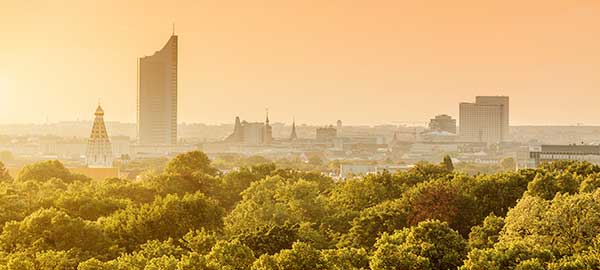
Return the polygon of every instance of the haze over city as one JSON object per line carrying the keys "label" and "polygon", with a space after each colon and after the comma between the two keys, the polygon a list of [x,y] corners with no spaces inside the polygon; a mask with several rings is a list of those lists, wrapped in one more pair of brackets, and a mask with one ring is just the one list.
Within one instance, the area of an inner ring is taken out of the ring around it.
{"label": "haze over city", "polygon": [[403,122],[425,122],[434,115],[444,112],[458,118],[458,102],[471,101],[475,95],[503,95],[511,97],[511,125],[599,125],[600,73],[600,2],[594,1],[431,1],[141,1],[25,1],[1,0],[0,5],[0,31],[3,35],[0,53],[0,123],[52,122],[91,118],[91,112],[101,98],[108,121],[136,122],[137,59],[160,49],[172,33],[172,22],[179,37],[179,122],[232,123],[235,116],[256,121],[264,119],[264,108],[270,108],[272,122],[290,122],[295,115],[299,122],[322,125],[343,119],[345,124],[373,124]]}

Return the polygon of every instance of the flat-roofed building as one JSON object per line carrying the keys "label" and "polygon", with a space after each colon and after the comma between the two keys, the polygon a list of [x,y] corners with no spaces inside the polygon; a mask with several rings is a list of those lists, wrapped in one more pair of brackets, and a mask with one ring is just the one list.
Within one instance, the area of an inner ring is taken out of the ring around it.
{"label": "flat-roofed building", "polygon": [[459,134],[462,140],[475,142],[498,143],[507,141],[509,132],[509,98],[505,96],[478,96],[475,103],[460,103],[459,130]]}
{"label": "flat-roofed building", "polygon": [[530,147],[530,157],[532,165],[536,167],[542,163],[563,160],[586,161],[591,163],[600,165],[600,145],[543,145],[537,146]]}

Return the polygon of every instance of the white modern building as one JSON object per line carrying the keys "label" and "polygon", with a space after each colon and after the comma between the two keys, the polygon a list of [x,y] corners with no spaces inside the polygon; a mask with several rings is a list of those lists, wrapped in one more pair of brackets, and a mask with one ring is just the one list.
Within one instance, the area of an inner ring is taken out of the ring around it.
{"label": "white modern building", "polygon": [[474,142],[499,143],[508,140],[509,130],[509,97],[505,96],[477,96],[475,103],[460,103],[459,134],[462,140]]}

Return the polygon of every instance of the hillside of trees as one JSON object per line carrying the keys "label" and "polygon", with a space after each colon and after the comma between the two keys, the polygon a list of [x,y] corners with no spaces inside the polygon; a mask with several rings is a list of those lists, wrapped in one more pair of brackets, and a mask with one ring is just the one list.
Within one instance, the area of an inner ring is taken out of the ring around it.
{"label": "hillside of trees", "polygon": [[441,270],[450,269],[475,270],[550,270],[600,269],[600,167],[584,162],[560,162],[543,165],[539,168],[492,174],[472,175],[455,171],[449,158],[440,164],[420,163],[408,172],[376,174],[337,182],[321,173],[282,168],[271,163],[257,164],[222,174],[202,152],[190,152],[169,160],[161,171],[146,174],[138,181],[114,178],[96,181],[70,173],[58,160],[29,164],[13,179],[0,162],[0,270],[200,270],[204,269],[253,270],[336,270],[359,269]]}

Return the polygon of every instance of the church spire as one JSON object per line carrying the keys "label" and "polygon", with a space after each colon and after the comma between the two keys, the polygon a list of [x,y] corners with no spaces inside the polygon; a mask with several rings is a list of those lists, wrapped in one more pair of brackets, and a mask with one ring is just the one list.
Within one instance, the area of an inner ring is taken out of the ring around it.
{"label": "church spire", "polygon": [[292,141],[297,140],[298,136],[297,138],[296,130],[295,121],[295,117],[293,118],[292,131],[290,136],[290,140]]}
{"label": "church spire", "polygon": [[269,125],[269,111],[267,107],[266,112],[266,120],[265,121],[266,125]]}

